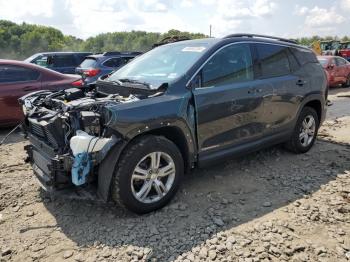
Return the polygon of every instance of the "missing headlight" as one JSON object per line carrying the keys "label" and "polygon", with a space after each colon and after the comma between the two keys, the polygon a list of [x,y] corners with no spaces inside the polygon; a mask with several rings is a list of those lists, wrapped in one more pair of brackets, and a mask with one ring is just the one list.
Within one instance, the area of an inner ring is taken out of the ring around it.
{"label": "missing headlight", "polygon": [[101,114],[90,111],[82,111],[80,112],[81,126],[82,126],[84,131],[89,134],[98,136],[100,135],[101,127],[100,119],[100,115]]}

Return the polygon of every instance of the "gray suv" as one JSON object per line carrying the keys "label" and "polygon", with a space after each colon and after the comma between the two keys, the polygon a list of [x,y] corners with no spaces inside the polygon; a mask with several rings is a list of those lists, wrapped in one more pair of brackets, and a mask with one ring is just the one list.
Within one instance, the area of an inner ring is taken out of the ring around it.
{"label": "gray suv", "polygon": [[237,34],[218,39],[203,39],[177,42],[160,46],[136,58],[114,73],[97,81],[95,89],[84,92],[79,89],[71,89],[58,92],[40,91],[20,98],[25,114],[23,129],[31,143],[27,146],[28,160],[32,163],[34,172],[45,190],[53,192],[67,192],[67,188],[74,190],[96,190],[98,197],[105,201],[111,200],[137,213],[146,213],[162,207],[174,196],[185,173],[196,167],[207,166],[222,160],[281,143],[295,153],[305,153],[314,145],[318,130],[326,115],[327,86],[325,73],[312,50],[302,47],[291,40],[259,35]]}

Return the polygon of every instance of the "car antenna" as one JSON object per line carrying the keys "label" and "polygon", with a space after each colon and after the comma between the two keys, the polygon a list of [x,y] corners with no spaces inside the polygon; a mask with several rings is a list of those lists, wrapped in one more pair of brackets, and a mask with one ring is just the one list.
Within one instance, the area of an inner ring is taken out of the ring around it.
{"label": "car antenna", "polygon": [[14,128],[1,140],[0,145],[1,147],[3,144],[14,131],[19,128],[22,123],[19,124]]}

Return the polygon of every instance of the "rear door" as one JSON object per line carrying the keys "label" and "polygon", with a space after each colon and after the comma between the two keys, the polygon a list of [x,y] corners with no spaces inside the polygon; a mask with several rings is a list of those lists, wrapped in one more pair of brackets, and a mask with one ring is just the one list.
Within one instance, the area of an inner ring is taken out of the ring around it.
{"label": "rear door", "polygon": [[342,84],[346,82],[348,75],[348,70],[347,66],[348,62],[344,59],[340,57],[334,57],[337,69],[337,78],[338,82]]}
{"label": "rear door", "polygon": [[24,67],[9,65],[0,65],[0,123],[4,124],[9,123],[14,123],[22,118],[22,113],[20,107],[18,103],[18,98],[28,93],[42,89],[41,88],[40,72],[30,69]]}
{"label": "rear door", "polygon": [[197,130],[198,144],[200,157],[208,155],[236,145],[247,143],[261,137],[264,128],[261,124],[258,118],[259,112],[263,106],[262,98],[260,92],[255,92],[257,83],[254,79],[254,75],[251,45],[244,43],[234,43],[226,46],[219,50],[207,61],[199,73],[197,77],[200,83],[197,87],[193,89],[197,113]]}
{"label": "rear door", "polygon": [[290,128],[289,124],[290,124],[297,109],[299,100],[302,98],[297,95],[303,93],[301,89],[306,88],[308,84],[306,80],[296,74],[293,74],[293,67],[298,69],[298,63],[296,59],[292,54],[287,46],[267,43],[259,43],[255,44],[259,59],[259,78],[261,81],[261,85],[270,87],[271,91],[269,95],[264,97],[264,110],[261,118],[266,127],[265,132],[266,135],[271,135],[275,133],[279,133]]}

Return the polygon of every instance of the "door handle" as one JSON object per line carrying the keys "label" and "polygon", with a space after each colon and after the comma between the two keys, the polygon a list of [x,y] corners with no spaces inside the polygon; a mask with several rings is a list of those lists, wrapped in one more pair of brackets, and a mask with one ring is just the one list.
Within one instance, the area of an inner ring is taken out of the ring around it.
{"label": "door handle", "polygon": [[37,88],[33,86],[27,86],[22,89],[25,91],[33,91],[37,90]]}
{"label": "door handle", "polygon": [[304,86],[305,83],[306,85],[306,81],[299,79],[296,83],[296,85],[300,86]]}
{"label": "door handle", "polygon": [[254,87],[253,89],[249,89],[248,92],[248,94],[254,94],[263,92],[263,89],[259,88],[255,89]]}

